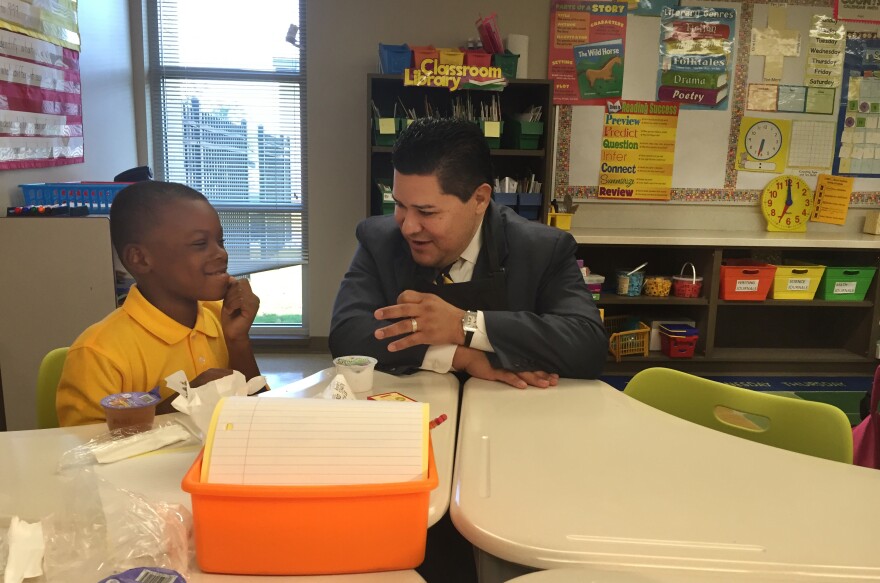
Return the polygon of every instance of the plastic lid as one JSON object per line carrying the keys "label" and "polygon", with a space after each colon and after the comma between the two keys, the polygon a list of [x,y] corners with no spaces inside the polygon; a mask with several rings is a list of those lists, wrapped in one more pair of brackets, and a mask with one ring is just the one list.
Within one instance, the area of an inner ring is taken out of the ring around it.
{"label": "plastic lid", "polygon": [[155,406],[160,400],[158,396],[150,392],[128,392],[109,395],[101,399],[100,403],[103,407],[111,409],[129,409]]}

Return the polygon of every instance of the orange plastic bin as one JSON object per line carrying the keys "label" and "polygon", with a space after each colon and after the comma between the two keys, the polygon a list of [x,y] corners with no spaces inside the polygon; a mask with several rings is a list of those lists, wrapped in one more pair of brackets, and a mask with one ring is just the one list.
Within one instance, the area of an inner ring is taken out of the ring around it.
{"label": "orange plastic bin", "polygon": [[736,301],[762,301],[766,299],[774,278],[776,266],[761,262],[745,259],[729,259],[724,261],[720,269],[720,286],[719,295],[721,300]]}
{"label": "orange plastic bin", "polygon": [[213,573],[260,575],[307,575],[370,572],[410,569],[422,563],[425,551],[430,493],[438,484],[433,448],[429,447],[428,478],[411,482],[342,486],[249,486],[202,483],[200,479],[203,451],[197,458],[183,479],[182,489],[191,494],[197,562],[202,571]]}

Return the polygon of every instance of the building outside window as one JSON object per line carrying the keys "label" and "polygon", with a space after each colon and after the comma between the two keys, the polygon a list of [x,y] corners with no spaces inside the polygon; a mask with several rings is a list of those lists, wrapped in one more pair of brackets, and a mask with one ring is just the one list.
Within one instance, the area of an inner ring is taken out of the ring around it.
{"label": "building outside window", "polygon": [[244,4],[230,0],[152,0],[146,2],[148,67],[153,163],[157,179],[185,183],[203,193],[218,210],[224,229],[231,275],[249,277],[262,305],[251,335],[300,336],[308,333],[303,302],[303,279],[307,258],[307,211],[305,143],[306,122],[305,110],[306,82],[303,35],[305,0],[257,0]]}

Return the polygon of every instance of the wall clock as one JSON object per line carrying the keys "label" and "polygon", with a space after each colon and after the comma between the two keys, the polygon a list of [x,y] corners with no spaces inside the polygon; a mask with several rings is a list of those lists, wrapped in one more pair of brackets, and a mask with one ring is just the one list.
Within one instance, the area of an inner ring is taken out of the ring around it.
{"label": "wall clock", "polygon": [[778,119],[763,119],[744,117],[741,122],[736,161],[738,170],[765,172],[782,172],[786,166],[788,154],[788,144],[791,127],[791,121]]}
{"label": "wall clock", "polygon": [[808,221],[813,210],[813,193],[804,180],[796,176],[788,175],[782,175],[771,180],[763,189],[760,201],[762,212],[767,224],[768,231],[798,232],[804,232]]}

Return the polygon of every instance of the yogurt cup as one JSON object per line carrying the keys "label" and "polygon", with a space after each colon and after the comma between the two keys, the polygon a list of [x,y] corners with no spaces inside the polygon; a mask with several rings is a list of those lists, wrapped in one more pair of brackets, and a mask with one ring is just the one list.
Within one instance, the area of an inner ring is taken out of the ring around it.
{"label": "yogurt cup", "polygon": [[160,401],[158,391],[152,392],[128,392],[109,395],[103,398],[100,402],[104,410],[108,427],[111,430],[129,428],[139,431],[145,431],[152,428],[157,406]]}
{"label": "yogurt cup", "polygon": [[333,362],[336,368],[338,374],[342,374],[350,388],[356,393],[367,392],[373,389],[373,374],[374,368],[378,361],[374,357],[354,355],[335,358]]}

